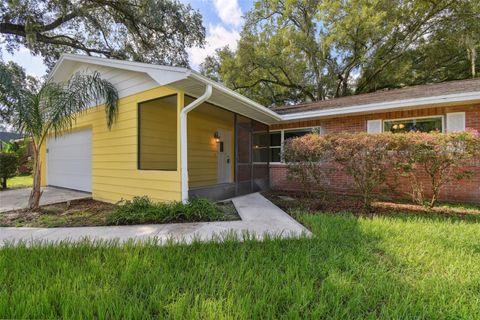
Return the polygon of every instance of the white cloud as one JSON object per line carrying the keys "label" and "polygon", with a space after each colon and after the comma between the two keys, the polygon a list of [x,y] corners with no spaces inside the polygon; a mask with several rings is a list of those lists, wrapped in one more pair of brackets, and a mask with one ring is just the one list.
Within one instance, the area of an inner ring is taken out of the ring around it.
{"label": "white cloud", "polygon": [[219,16],[223,23],[227,25],[231,25],[237,28],[243,24],[242,12],[237,0],[213,0],[214,5],[218,16]]}
{"label": "white cloud", "polygon": [[207,29],[206,43],[205,48],[193,48],[187,49],[190,58],[190,62],[194,69],[198,69],[198,67],[204,60],[208,55],[212,55],[217,48],[221,48],[228,45],[232,50],[236,50],[237,46],[237,42],[240,38],[239,32],[235,30],[228,30],[221,25],[209,25]]}

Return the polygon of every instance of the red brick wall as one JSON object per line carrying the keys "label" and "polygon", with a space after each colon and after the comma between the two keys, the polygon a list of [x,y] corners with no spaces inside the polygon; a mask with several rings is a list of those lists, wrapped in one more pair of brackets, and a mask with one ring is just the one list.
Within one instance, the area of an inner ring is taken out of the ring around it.
{"label": "red brick wall", "polygon": [[[361,132],[366,131],[366,124],[367,120],[404,118],[437,115],[444,115],[449,112],[466,112],[466,127],[480,131],[480,105],[471,105],[469,106],[461,106],[430,108],[415,110],[411,110],[382,113],[325,119],[303,121],[271,126],[269,130],[316,126],[321,126],[325,133],[335,133],[344,131],[349,132]],[[441,201],[465,202],[480,203],[480,159],[475,159],[468,165],[467,169],[475,173],[470,179],[452,183],[444,187],[441,193]],[[272,189],[283,190],[301,190],[300,186],[294,181],[288,180],[287,175],[287,167],[283,164],[270,164],[270,181]],[[336,168],[327,178],[326,184],[329,191],[334,193],[349,194],[354,194],[353,181],[340,169]],[[394,194],[396,197],[409,198],[406,193],[410,191],[410,183],[407,178],[401,178],[397,181],[392,181],[392,185],[396,185],[397,189]],[[423,184],[428,187],[428,179],[425,177],[420,177]]]}

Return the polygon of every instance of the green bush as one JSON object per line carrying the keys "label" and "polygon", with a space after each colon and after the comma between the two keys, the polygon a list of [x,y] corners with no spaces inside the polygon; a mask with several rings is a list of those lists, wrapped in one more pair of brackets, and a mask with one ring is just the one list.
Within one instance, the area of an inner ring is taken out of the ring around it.
{"label": "green bush", "polygon": [[[477,131],[468,129],[464,132],[455,132],[446,134],[413,132],[393,134],[389,133],[376,134],[358,133],[344,133],[332,135],[323,135],[313,134],[289,140],[284,146],[284,154],[289,172],[289,176],[295,178],[306,190],[328,183],[325,173],[328,168],[326,164],[340,165],[352,179],[354,188],[363,198],[365,209],[370,210],[373,199],[382,189],[392,190],[387,180],[394,180],[399,176],[407,176],[411,184],[411,196],[415,202],[432,207],[436,205],[441,191],[447,184],[471,177],[473,173],[469,168],[469,160],[477,158],[480,154],[480,135]],[[424,175],[427,179],[427,184],[423,186]],[[419,174],[423,177],[418,179]]]}
{"label": "green bush", "polygon": [[13,177],[17,172],[17,168],[18,160],[17,156],[13,153],[0,153],[0,172],[1,188],[6,190],[7,186],[7,179]]}
{"label": "green bush", "polygon": [[222,213],[218,207],[214,203],[209,200],[200,198],[196,198],[185,204],[176,201],[172,202],[158,203],[154,203],[147,196],[135,197],[131,200],[128,200],[121,204],[118,209],[107,218],[108,225],[124,225],[137,224],[158,223],[181,222],[213,221],[218,220],[222,217]]}

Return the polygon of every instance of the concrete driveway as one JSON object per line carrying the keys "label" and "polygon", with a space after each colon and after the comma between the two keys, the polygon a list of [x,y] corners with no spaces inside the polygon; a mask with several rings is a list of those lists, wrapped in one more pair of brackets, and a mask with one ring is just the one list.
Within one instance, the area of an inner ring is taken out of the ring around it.
{"label": "concrete driveway", "polygon": [[[21,189],[16,189],[4,191],[0,191],[0,212],[28,208],[28,201],[31,190],[31,188],[23,188]],[[40,202],[41,205],[51,204],[56,203],[79,199],[90,198],[92,194],[84,192],[67,189],[52,187],[46,187],[42,188],[43,193]]]}

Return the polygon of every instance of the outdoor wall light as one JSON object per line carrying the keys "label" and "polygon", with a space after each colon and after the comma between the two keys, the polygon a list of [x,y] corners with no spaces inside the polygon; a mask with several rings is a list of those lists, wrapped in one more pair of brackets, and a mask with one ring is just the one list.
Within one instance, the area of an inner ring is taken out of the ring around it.
{"label": "outdoor wall light", "polygon": [[214,138],[216,143],[219,143],[220,141],[220,137],[218,132],[217,130],[214,134]]}

